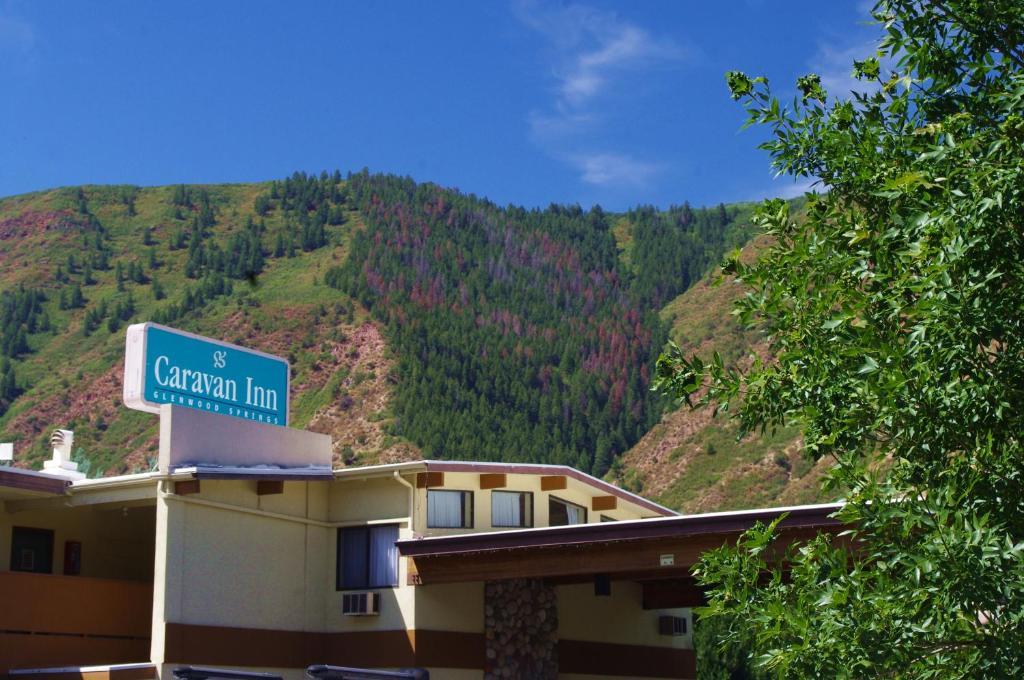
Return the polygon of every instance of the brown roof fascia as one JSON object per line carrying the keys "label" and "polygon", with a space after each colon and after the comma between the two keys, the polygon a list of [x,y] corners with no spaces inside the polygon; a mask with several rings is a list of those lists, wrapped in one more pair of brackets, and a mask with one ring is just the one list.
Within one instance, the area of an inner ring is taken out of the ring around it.
{"label": "brown roof fascia", "polygon": [[58,495],[64,495],[70,485],[70,480],[55,477],[49,477],[20,470],[16,468],[0,468],[0,486],[5,487]]}
{"label": "brown roof fascia", "polygon": [[452,461],[425,461],[428,471],[445,472],[470,472],[485,473],[530,474],[546,476],[563,475],[592,487],[600,489],[625,501],[644,508],[661,516],[670,517],[679,515],[675,512],[640,496],[629,493],[616,486],[581,472],[572,467],[555,465],[508,464]]}
{"label": "brown roof fascia", "polygon": [[829,516],[841,506],[831,505],[773,509],[746,512],[683,516],[659,519],[596,523],[510,532],[473,533],[426,539],[408,539],[397,542],[400,555],[410,557],[424,557],[533,548],[684,537],[708,534],[739,533],[750,528],[758,521],[769,522],[786,512],[786,518],[778,525],[782,528],[806,528],[817,529],[838,528],[842,522]]}

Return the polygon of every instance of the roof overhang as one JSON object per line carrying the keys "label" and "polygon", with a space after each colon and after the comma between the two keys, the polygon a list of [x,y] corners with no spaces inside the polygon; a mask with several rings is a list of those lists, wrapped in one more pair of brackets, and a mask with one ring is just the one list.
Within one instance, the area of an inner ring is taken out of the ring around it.
{"label": "roof overhang", "polygon": [[217,480],[241,479],[275,481],[330,481],[334,479],[334,474],[330,467],[309,466],[294,468],[192,465],[173,468],[173,476],[191,475],[193,478]]}
{"label": "roof overhang", "polygon": [[11,467],[0,467],[0,500],[17,500],[65,495],[71,482],[67,479],[34,471]]}
{"label": "roof overhang", "polygon": [[730,542],[758,522],[769,522],[785,514],[779,526],[782,535],[789,541],[813,536],[820,532],[838,532],[842,525],[832,514],[841,507],[838,503],[650,519],[413,539],[398,541],[399,554],[413,559],[415,571],[410,580],[422,584],[524,577],[554,579],[570,579],[599,574],[639,580],[686,577],[702,553]]}

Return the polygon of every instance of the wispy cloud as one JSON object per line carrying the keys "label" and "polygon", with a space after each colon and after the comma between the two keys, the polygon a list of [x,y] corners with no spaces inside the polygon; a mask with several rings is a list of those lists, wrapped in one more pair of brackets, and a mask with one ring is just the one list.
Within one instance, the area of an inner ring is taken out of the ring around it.
{"label": "wispy cloud", "polygon": [[568,156],[567,160],[580,171],[582,181],[595,186],[612,186],[619,185],[644,186],[664,167],[661,163],[641,160],[626,154],[610,153],[581,153]]}
{"label": "wispy cloud", "polygon": [[35,31],[30,23],[5,14],[0,11],[0,50],[20,56],[27,56],[33,50],[36,40]]}
{"label": "wispy cloud", "polygon": [[36,62],[36,58],[38,39],[33,24],[11,15],[6,8],[0,7],[0,70],[6,74],[29,75],[33,73]]}
{"label": "wispy cloud", "polygon": [[809,192],[813,191],[816,193],[825,193],[828,189],[819,179],[805,179],[781,186],[778,191],[777,196],[784,199],[788,199],[800,197]]}
{"label": "wispy cloud", "polygon": [[809,192],[822,194],[829,192],[829,187],[818,178],[803,178],[795,180],[786,176],[781,176],[774,179],[768,187],[752,195],[746,200],[755,201],[760,201],[770,198],[790,199],[800,197]]}
{"label": "wispy cloud", "polygon": [[865,92],[872,90],[874,86],[871,82],[857,80],[852,73],[854,61],[863,59],[874,54],[877,43],[872,40],[845,47],[838,47],[833,44],[820,43],[818,51],[811,63],[812,69],[820,75],[822,83],[828,93],[834,97],[847,98],[852,91]]}
{"label": "wispy cloud", "polygon": [[514,6],[520,22],[545,37],[551,78],[551,101],[549,106],[530,111],[527,120],[530,140],[548,154],[562,160],[579,171],[581,181],[594,185],[625,183],[638,185],[649,181],[666,166],[656,160],[636,158],[635,154],[604,148],[598,139],[609,114],[624,97],[636,95],[631,86],[655,68],[682,63],[690,56],[690,51],[673,41],[656,35],[614,13],[579,4],[552,6],[525,0]]}

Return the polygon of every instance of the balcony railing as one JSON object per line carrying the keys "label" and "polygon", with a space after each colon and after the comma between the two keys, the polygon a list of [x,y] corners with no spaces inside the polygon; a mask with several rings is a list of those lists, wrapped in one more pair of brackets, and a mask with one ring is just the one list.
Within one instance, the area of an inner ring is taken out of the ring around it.
{"label": "balcony railing", "polygon": [[12,669],[142,662],[149,661],[153,586],[149,583],[107,579],[12,572],[0,572],[0,674]]}

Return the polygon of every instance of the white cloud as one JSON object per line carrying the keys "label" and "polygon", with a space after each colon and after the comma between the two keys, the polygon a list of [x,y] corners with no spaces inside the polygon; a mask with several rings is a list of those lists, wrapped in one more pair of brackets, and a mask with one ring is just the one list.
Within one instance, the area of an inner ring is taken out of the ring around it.
{"label": "white cloud", "polygon": [[823,193],[827,190],[821,182],[822,181],[816,179],[806,179],[799,181],[780,187],[776,196],[785,199],[796,198],[802,196],[806,193],[813,191],[817,193]]}
{"label": "white cloud", "polygon": [[610,185],[617,182],[642,183],[652,178],[665,164],[636,158],[633,154],[607,150],[594,141],[609,113],[613,112],[617,97],[635,96],[635,83],[652,69],[685,62],[691,52],[670,39],[662,38],[614,13],[578,4],[555,6],[525,0],[514,6],[516,15],[522,23],[545,38],[552,80],[550,106],[528,112],[527,121],[530,140],[548,154],[564,161],[579,171],[581,182],[597,185]]}
{"label": "white cloud", "polygon": [[800,197],[809,192],[814,192],[819,194],[828,193],[829,187],[816,178],[803,178],[795,180],[786,176],[781,176],[774,179],[771,185],[747,199],[751,201],[760,201],[770,198],[790,199]]}
{"label": "white cloud", "polygon": [[26,57],[34,48],[36,39],[32,25],[27,22],[8,16],[0,15],[0,49]]}
{"label": "white cloud", "polygon": [[[847,46],[837,46],[833,44],[820,43],[816,54],[810,63],[811,69],[820,75],[823,86],[832,98],[846,99],[850,96],[851,91],[866,93],[874,91],[878,86],[877,82],[857,80],[852,74],[854,60],[861,60],[874,55],[877,47],[877,40],[874,39]],[[883,61],[883,78],[885,75],[885,65]]]}
{"label": "white cloud", "polygon": [[644,161],[624,154],[610,153],[582,153],[568,156],[567,160],[580,171],[582,181],[596,186],[619,186],[624,185],[645,186],[664,167],[660,163]]}

